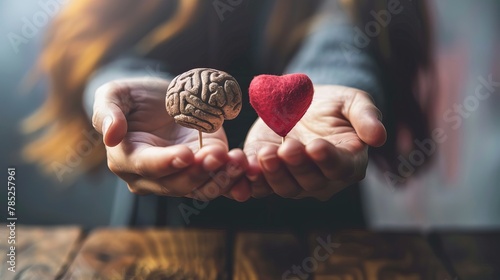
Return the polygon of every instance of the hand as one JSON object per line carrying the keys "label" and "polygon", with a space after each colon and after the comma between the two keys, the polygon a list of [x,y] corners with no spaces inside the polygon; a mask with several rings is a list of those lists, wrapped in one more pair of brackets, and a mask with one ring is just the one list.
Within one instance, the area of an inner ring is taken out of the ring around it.
{"label": "hand", "polygon": [[[241,150],[234,150],[228,153],[227,139],[223,129],[211,134],[203,134],[203,147],[198,151],[198,131],[178,125],[166,112],[165,99],[168,82],[160,79],[144,78],[111,82],[99,88],[95,93],[94,112],[92,122],[96,130],[102,134],[107,153],[107,161],[110,170],[127,182],[130,191],[136,194],[151,194],[171,196],[185,196],[205,200],[212,199],[229,191],[236,182],[236,200],[240,193],[244,194],[249,192],[248,182],[241,179],[247,166],[246,158]],[[224,184],[220,184],[221,180],[216,180],[218,172],[226,170],[230,162],[231,170],[224,173],[225,177]]]}
{"label": "hand", "polygon": [[338,86],[316,86],[312,104],[304,116],[290,132],[287,136],[285,142],[281,144],[282,139],[267,126],[260,118],[255,122],[246,139],[244,150],[248,157],[249,165],[247,176],[251,183],[253,197],[260,197],[275,193],[283,197],[292,198],[314,197],[321,200],[326,200],[345,187],[364,178],[368,160],[367,146],[382,146],[386,140],[386,130],[380,121],[381,114],[368,94],[357,89]]}

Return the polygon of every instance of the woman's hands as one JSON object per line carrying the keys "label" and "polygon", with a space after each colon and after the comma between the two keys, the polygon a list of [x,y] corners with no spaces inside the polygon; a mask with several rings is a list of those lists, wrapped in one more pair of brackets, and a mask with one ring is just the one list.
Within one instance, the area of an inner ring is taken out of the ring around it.
{"label": "woman's hands", "polygon": [[312,197],[322,200],[328,199],[334,194],[347,186],[364,178],[368,161],[367,146],[382,146],[386,140],[386,130],[380,121],[381,114],[367,93],[353,88],[337,86],[316,86],[312,104],[304,116],[288,135],[285,142],[281,145],[281,137],[277,136],[260,118],[256,121],[248,134],[244,149],[249,161],[247,176],[251,182],[253,197],[260,197],[275,193],[283,197],[293,198]]}
{"label": "woman's hands", "polygon": [[[203,134],[204,146],[198,152],[198,131],[177,125],[165,110],[165,98],[168,82],[160,79],[144,78],[111,82],[96,90],[92,123],[96,130],[102,134],[107,153],[107,158],[109,169],[128,183],[130,191],[137,194],[150,194],[174,196],[186,196],[204,200],[225,194],[233,188],[237,191],[235,199],[240,199],[239,195],[248,196],[249,188],[246,180],[241,180],[247,167],[246,157],[240,149],[229,152],[225,133],[222,128],[214,134]],[[216,178],[221,169],[225,176],[223,183]],[[231,172],[224,171],[230,163]],[[213,192],[215,185],[217,192]]]}
{"label": "woman's hands", "polygon": [[281,196],[291,198],[314,197],[324,201],[348,185],[363,179],[368,161],[367,146],[381,146],[386,140],[385,128],[379,120],[382,116],[367,93],[351,88],[336,86],[316,86],[313,101],[310,108],[298,124],[291,131],[282,146],[281,139],[259,118],[248,133],[244,149],[246,156],[239,148],[229,152],[226,136],[223,128],[212,134],[203,134],[204,146],[198,151],[198,132],[176,124],[165,110],[165,96],[168,82],[160,79],[145,78],[111,82],[99,88],[95,95],[93,122],[95,129],[103,135],[110,170],[127,182],[131,192],[139,194],[149,194],[190,197],[202,200],[213,199],[221,194],[243,202],[251,196],[260,197],[275,193]]}

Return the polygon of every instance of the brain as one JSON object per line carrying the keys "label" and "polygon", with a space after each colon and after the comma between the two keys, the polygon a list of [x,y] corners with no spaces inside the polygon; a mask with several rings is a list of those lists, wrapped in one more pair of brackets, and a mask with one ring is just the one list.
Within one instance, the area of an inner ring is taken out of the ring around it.
{"label": "brain", "polygon": [[240,112],[242,105],[242,95],[241,90],[236,80],[230,75],[222,71],[206,68],[198,68],[186,72],[174,78],[171,82],[168,88],[166,98],[166,108],[169,115],[173,117],[176,123],[191,128],[208,133],[212,133],[218,130],[222,125],[225,119],[234,119]]}

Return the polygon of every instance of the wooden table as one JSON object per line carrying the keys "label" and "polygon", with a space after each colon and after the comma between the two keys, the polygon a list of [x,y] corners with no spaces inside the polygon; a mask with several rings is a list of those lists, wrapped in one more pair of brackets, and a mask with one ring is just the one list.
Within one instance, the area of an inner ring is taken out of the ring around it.
{"label": "wooden table", "polygon": [[3,260],[0,269],[0,279],[222,279],[327,279],[352,280],[399,279],[403,280],[430,279],[442,280],[467,279],[500,279],[500,233],[435,233],[425,236],[413,233],[372,232],[359,230],[313,231],[305,233],[248,231],[234,232],[219,230],[195,229],[99,229],[87,232],[77,227],[41,227],[21,226],[16,229],[16,273],[8,272],[7,255],[10,245],[5,241],[9,232],[5,225],[1,225],[0,232],[3,239],[0,243],[0,250]]}

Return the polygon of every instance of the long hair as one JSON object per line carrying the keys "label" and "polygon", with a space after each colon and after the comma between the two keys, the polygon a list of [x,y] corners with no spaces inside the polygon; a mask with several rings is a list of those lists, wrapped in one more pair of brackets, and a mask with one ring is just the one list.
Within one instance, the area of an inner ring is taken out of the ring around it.
{"label": "long hair", "polygon": [[[62,163],[66,160],[69,148],[74,147],[86,139],[86,132],[93,130],[83,107],[83,93],[87,82],[93,72],[123,50],[134,49],[140,53],[146,55],[170,40],[183,33],[200,11],[203,0],[149,0],[145,1],[129,0],[80,0],[69,2],[55,19],[47,33],[44,47],[35,72],[47,77],[49,85],[47,98],[43,105],[22,124],[26,133],[40,132],[34,140],[25,147],[24,156],[29,161],[37,163],[48,173],[53,171],[51,165],[55,163]],[[373,44],[375,53],[391,81],[398,81],[390,91],[402,93],[390,95],[391,110],[395,115],[387,117],[397,119],[399,124],[408,128],[417,138],[427,133],[425,118],[416,99],[418,88],[416,77],[420,70],[424,70],[429,62],[425,44],[427,28],[423,19],[423,29],[412,29],[409,34],[397,32],[399,23],[392,23],[386,36],[380,36],[379,43],[387,39],[386,43],[390,48],[390,55],[377,45]],[[287,60],[298,46],[306,31],[316,7],[321,0],[277,0],[268,21],[268,27],[264,35],[269,56],[276,58],[273,61],[278,69],[283,68]],[[104,161],[105,153],[101,142],[92,149],[89,154],[81,159],[82,163],[78,168],[82,172],[91,170]],[[368,12],[378,6],[387,7],[387,0],[352,0],[343,3],[353,2],[361,23],[370,16]],[[375,154],[386,166],[390,166],[396,152],[396,129],[388,129],[392,136],[385,148],[375,150]],[[425,7],[421,6],[416,9],[425,17]],[[412,112],[403,108],[413,108]],[[421,43],[413,45],[415,41]]]}
{"label": "long hair", "polygon": [[[387,144],[379,148],[371,150],[371,156],[382,170],[398,173],[398,166],[400,162],[400,156],[407,158],[415,148],[414,139],[429,139],[430,131],[430,122],[436,85],[435,73],[433,65],[432,48],[432,31],[427,2],[423,0],[354,0],[345,2],[351,2],[354,7],[353,11],[356,16],[358,24],[362,27],[366,27],[369,22],[375,21],[374,14],[380,11],[390,11],[389,4],[398,3],[402,11],[392,15],[389,23],[371,43],[369,47],[382,69],[382,79],[385,86],[384,96],[386,103],[384,121],[388,134]],[[415,169],[415,174],[422,169]],[[429,166],[424,164],[420,167]],[[430,159],[424,162],[429,163]]]}
{"label": "long hair", "polygon": [[[27,133],[36,133],[36,138],[25,147],[23,154],[26,160],[36,163],[47,173],[53,172],[52,167],[54,163],[65,163],[70,149],[85,141],[89,131],[93,129],[83,108],[83,95],[86,84],[93,72],[124,50],[134,49],[142,55],[147,55],[163,44],[179,35],[193,22],[200,10],[203,0],[149,0],[145,1],[129,0],[80,0],[69,2],[55,18],[48,30],[42,52],[34,71],[37,77],[44,75],[48,81],[48,95],[41,107],[23,122],[23,131]],[[289,30],[291,26],[302,26],[308,15],[312,13],[314,5],[301,0],[277,1],[274,10],[292,17],[275,17],[269,24],[273,26],[265,37],[270,38],[279,38],[271,34]],[[81,158],[81,162],[75,175],[91,170],[103,162],[105,155],[103,143],[99,143],[91,149],[89,154]],[[297,44],[297,31],[292,39],[279,35],[280,40],[270,40],[267,44],[270,50],[286,46],[289,53],[294,49],[290,47]]]}

